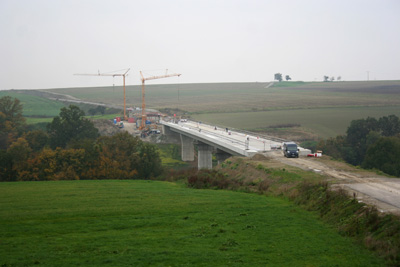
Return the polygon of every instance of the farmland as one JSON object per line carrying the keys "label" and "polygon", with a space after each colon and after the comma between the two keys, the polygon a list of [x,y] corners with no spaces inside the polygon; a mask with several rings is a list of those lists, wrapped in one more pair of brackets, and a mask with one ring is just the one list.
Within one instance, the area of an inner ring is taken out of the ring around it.
{"label": "farmland", "polygon": [[317,215],[306,211],[282,198],[268,197],[261,195],[219,190],[199,190],[189,189],[178,183],[173,183],[150,181],[64,181],[66,182],[0,183],[0,265],[5,266],[22,266],[38,264],[52,266],[92,265],[133,266],[164,265],[239,266],[245,265],[300,266],[384,266],[383,261],[355,244],[349,239],[341,236],[319,220]]}
{"label": "farmland", "polygon": [[[293,87],[267,87],[270,83],[224,83],[202,84],[146,85],[146,104],[152,108],[178,108],[193,113],[210,113],[276,110],[306,108],[333,107],[366,106],[400,106],[400,82],[395,81],[381,82],[351,82],[329,83],[298,83]],[[122,105],[122,87],[101,87],[99,88],[84,88],[54,89],[48,91],[71,95],[84,100],[96,102],[117,104]],[[141,86],[127,86],[126,92],[128,106],[141,106]]]}
{"label": "farmland", "polygon": [[[260,131],[268,131],[273,135],[274,126],[294,124],[299,124],[303,127],[323,138],[330,137],[345,133],[347,128],[352,120],[373,116],[377,118],[390,114],[394,114],[400,117],[400,106],[390,106],[386,107],[349,107],[335,108],[331,107],[323,108],[296,109],[288,110],[277,110],[253,112],[227,113],[209,113],[193,115],[193,118],[199,121],[205,121],[217,125],[228,125],[237,128]],[[279,129],[275,129],[275,133],[279,134]],[[293,131],[290,128],[285,131]]]}
{"label": "farmland", "polygon": [[[400,81],[370,81],[366,82],[285,82],[272,84],[268,83],[222,83],[146,85],[146,103],[148,108],[161,109],[172,109],[193,119],[217,125],[264,132],[282,137],[299,134],[299,140],[306,140],[331,137],[340,134],[344,134],[351,120],[365,118],[369,116],[377,118],[393,114],[400,117]],[[114,87],[70,88],[22,91],[0,91],[0,96],[7,95],[19,98],[24,106],[24,115],[31,117],[50,117],[58,115],[60,109],[65,104],[45,98],[52,94],[56,98],[66,95],[85,101],[107,104],[113,106],[123,107],[123,89],[119,86]],[[135,86],[126,87],[127,107],[141,107],[141,86]],[[46,122],[52,119],[29,118],[27,123]],[[283,125],[298,125],[293,128],[280,127]],[[113,114],[103,118],[111,118],[117,114]]]}
{"label": "farmland", "polygon": [[[367,82],[282,82],[269,87],[269,83],[228,83],[198,84],[146,85],[146,99],[147,107],[159,109],[166,108],[173,108],[182,110],[188,113],[193,119],[214,124],[251,130],[260,130],[280,124],[300,124],[304,131],[315,133],[315,138],[320,137],[324,138],[344,133],[351,120],[369,117],[379,117],[392,114],[400,116],[400,81],[371,81]],[[78,98],[89,101],[122,105],[122,87],[101,87],[99,88],[77,88],[53,89],[47,91],[71,95]],[[141,106],[141,86],[128,86],[126,91],[128,106]]]}

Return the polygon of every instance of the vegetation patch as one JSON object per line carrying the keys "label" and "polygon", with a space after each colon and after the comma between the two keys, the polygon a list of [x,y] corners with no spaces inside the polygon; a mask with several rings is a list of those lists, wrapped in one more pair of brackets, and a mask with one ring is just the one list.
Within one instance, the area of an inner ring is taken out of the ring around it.
{"label": "vegetation patch", "polygon": [[161,160],[163,166],[170,169],[179,169],[186,168],[191,165],[190,164],[181,160],[181,149],[180,145],[174,144],[156,144],[157,148],[158,147]]}
{"label": "vegetation patch", "polygon": [[276,88],[289,87],[296,87],[308,85],[312,84],[314,84],[310,82],[296,81],[283,81],[281,82],[275,82],[272,87]]}

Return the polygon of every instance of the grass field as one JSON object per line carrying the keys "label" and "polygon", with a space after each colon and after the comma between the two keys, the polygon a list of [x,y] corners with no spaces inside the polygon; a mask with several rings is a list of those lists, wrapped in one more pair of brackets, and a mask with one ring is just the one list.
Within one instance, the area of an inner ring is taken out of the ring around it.
{"label": "grass field", "polygon": [[[10,96],[14,98],[18,98],[23,106],[23,116],[43,116],[50,117],[57,116],[59,113],[61,108],[66,106],[60,102],[37,96],[9,91],[0,91],[0,98],[4,96]],[[38,121],[41,122],[43,121]]]}
{"label": "grass field", "polygon": [[[26,117],[26,123],[29,124],[44,123],[42,122],[51,123],[54,117],[48,118],[42,118]],[[96,115],[92,116],[85,116],[85,118],[94,120],[99,119],[113,119],[119,116],[121,116],[122,115],[117,113],[115,114]],[[59,110],[57,115],[54,116],[58,116],[60,111],[61,110]]]}
{"label": "grass field", "polygon": [[352,243],[352,241],[339,235],[335,231],[318,220],[317,216],[305,211],[283,199],[253,194],[228,191],[202,190],[194,190],[175,183],[147,181],[69,181],[67,182],[46,182],[0,183],[0,265],[7,266],[45,265],[50,266],[104,265],[115,266],[178,266],[187,265],[212,266],[384,266],[384,263],[369,252]]}

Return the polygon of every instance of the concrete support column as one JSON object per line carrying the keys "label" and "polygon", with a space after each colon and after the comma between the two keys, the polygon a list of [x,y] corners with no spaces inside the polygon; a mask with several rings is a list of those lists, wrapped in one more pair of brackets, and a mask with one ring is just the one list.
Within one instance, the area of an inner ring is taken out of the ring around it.
{"label": "concrete support column", "polygon": [[198,169],[212,169],[212,155],[213,147],[203,143],[199,142],[197,146],[198,148]]}
{"label": "concrete support column", "polygon": [[230,157],[232,156],[232,155],[226,152],[219,149],[217,149],[216,156],[216,158],[218,162],[218,164],[220,164]]}
{"label": "concrete support column", "polygon": [[184,135],[180,134],[181,144],[181,153],[182,161],[194,161],[194,139],[191,138]]}

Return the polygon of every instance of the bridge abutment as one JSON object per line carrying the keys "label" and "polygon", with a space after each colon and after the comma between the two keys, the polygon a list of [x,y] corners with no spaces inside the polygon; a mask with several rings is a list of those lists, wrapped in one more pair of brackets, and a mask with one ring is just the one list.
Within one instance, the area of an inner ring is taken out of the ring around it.
{"label": "bridge abutment", "polygon": [[180,134],[181,144],[181,153],[182,161],[194,161],[194,139],[191,138],[184,135]]}
{"label": "bridge abutment", "polygon": [[180,134],[177,133],[170,130],[170,127],[166,126],[167,125],[162,125],[162,132],[167,138],[167,142],[178,144],[181,143]]}
{"label": "bridge abutment", "polygon": [[199,141],[197,145],[198,151],[198,169],[212,169],[212,152],[214,148],[211,146],[200,142]]}

